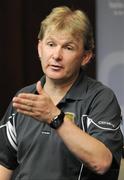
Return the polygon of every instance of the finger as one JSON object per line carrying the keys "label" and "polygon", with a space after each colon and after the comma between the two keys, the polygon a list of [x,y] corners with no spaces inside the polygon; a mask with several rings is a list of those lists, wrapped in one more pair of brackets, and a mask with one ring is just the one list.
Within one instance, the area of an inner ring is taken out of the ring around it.
{"label": "finger", "polygon": [[34,100],[33,102],[31,98],[31,100],[29,99],[24,98],[20,97],[14,97],[13,99],[13,103],[16,103],[25,105],[29,106],[33,106],[34,102]]}
{"label": "finger", "polygon": [[40,112],[36,109],[38,108],[35,108],[23,105],[19,105],[15,103],[14,102],[14,106],[16,106],[16,111],[23,114],[30,116],[31,116],[37,119],[39,116],[40,118]]}
{"label": "finger", "polygon": [[30,106],[24,105],[26,104],[22,104],[15,102],[14,101],[13,106],[14,108],[27,111],[32,111],[32,107]]}
{"label": "finger", "polygon": [[[23,112],[21,111],[29,113],[33,113],[35,114],[36,112],[36,115],[38,111],[39,113],[39,109],[36,107],[31,106],[23,104],[15,103],[14,101],[13,105],[14,109],[15,107],[18,112]],[[30,115],[31,114],[29,114],[29,115]]]}
{"label": "finger", "polygon": [[36,85],[36,87],[38,94],[42,94],[43,93],[43,89],[40,81],[38,81]]}
{"label": "finger", "polygon": [[17,112],[30,116],[35,117],[36,116],[34,112],[25,110],[23,109],[17,109]]}
{"label": "finger", "polygon": [[24,99],[35,100],[37,99],[37,96],[33,94],[29,93],[20,93],[20,95],[19,93],[17,97]]}

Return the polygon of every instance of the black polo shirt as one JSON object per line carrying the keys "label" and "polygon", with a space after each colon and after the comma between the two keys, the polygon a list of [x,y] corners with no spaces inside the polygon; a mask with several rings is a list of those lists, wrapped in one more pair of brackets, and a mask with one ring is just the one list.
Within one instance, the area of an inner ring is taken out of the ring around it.
{"label": "black polo shirt", "polygon": [[[33,118],[16,112],[13,108],[11,103],[5,115],[0,123],[0,164],[10,169],[14,170],[13,180],[100,180],[111,180],[117,180],[120,163],[121,156],[122,140],[122,135],[120,129],[120,123],[121,119],[120,108],[118,104],[117,100],[112,90],[102,84],[101,83],[86,76],[82,70],[77,80],[57,106],[65,112],[71,113],[73,115],[75,124],[83,130],[81,131],[86,131],[87,133],[101,141],[109,148],[113,155],[113,162],[111,167],[107,173],[103,175],[98,175],[94,173],[90,170],[85,167],[80,160],[71,153],[60,138],[54,129],[50,128],[46,123],[40,122]],[[36,84],[23,88],[19,93],[22,92],[36,93]],[[45,77],[41,78],[42,86],[45,81]]]}

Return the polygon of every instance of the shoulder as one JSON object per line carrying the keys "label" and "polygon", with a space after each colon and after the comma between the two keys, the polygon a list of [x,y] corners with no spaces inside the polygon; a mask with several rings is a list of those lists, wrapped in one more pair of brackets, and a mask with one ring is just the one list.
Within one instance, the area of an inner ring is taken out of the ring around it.
{"label": "shoulder", "polygon": [[120,111],[120,107],[118,101],[118,100],[115,93],[114,92],[111,88],[105,85],[101,82],[86,76],[85,78],[84,78],[87,83],[87,86],[85,99],[89,104],[90,102],[90,106],[96,109],[96,107],[100,108],[104,108],[109,106],[109,110],[110,108],[114,110]]}
{"label": "shoulder", "polygon": [[104,92],[105,94],[110,93],[110,94],[114,94],[113,90],[109,87],[104,84],[96,79],[90,78],[92,77],[87,76],[86,72],[83,70],[81,71],[80,72],[79,78],[78,80],[80,88],[85,91],[85,92],[88,96],[92,95],[92,96],[97,94],[98,93]]}
{"label": "shoulder", "polygon": [[99,81],[86,76],[84,77],[85,81],[87,81],[87,94],[90,96],[94,94],[95,96],[99,94],[106,96],[115,96],[115,94],[113,90],[109,87],[105,85],[101,82]]}
{"label": "shoulder", "polygon": [[[4,123],[12,119],[14,119],[10,117],[15,117],[12,115],[15,115],[17,113],[15,109],[13,107],[12,102],[12,100],[7,108],[5,113],[1,121],[1,123]],[[28,93],[36,93],[36,83],[32,84],[28,86],[26,86],[18,91],[17,92],[15,95],[15,96],[18,95],[18,94],[23,92]]]}
{"label": "shoulder", "polygon": [[36,91],[36,83],[29,85],[24,87],[17,92],[17,94],[24,92],[27,93],[35,93]]}

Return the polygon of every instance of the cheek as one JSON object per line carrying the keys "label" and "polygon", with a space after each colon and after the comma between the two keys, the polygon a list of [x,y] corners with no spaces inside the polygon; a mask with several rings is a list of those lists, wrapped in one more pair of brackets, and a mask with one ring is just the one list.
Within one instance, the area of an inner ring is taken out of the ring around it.
{"label": "cheek", "polygon": [[65,67],[65,73],[69,75],[77,72],[80,68],[79,64],[78,66],[77,63],[76,64],[73,60],[72,62],[66,64]]}
{"label": "cheek", "polygon": [[47,64],[45,63],[47,62],[42,59],[41,61],[41,65],[43,69],[46,68]]}
{"label": "cheek", "polygon": [[71,59],[69,60],[71,61],[67,61],[67,64],[69,68],[76,68],[80,67],[82,62],[80,58],[79,60],[79,57],[75,57]]}
{"label": "cheek", "polygon": [[44,65],[47,63],[47,58],[48,60],[47,54],[44,50],[42,53],[41,51],[41,64]]}

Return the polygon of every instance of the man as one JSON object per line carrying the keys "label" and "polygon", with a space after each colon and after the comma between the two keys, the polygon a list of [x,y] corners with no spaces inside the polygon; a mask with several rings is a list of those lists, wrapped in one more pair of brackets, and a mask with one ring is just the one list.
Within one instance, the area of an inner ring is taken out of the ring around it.
{"label": "man", "polygon": [[8,180],[12,179],[17,180],[86,180],[108,179],[117,180],[119,169],[121,156],[122,142],[122,135],[120,129],[121,114],[119,106],[115,96],[111,90],[100,83],[86,76],[82,67],[83,67],[92,59],[94,44],[92,30],[90,23],[86,15],[81,10],[72,10],[67,7],[58,7],[53,9],[51,13],[41,22],[41,26],[39,34],[38,51],[39,56],[44,74],[40,81],[19,91],[12,101],[0,125],[0,179],[4,180]]}

